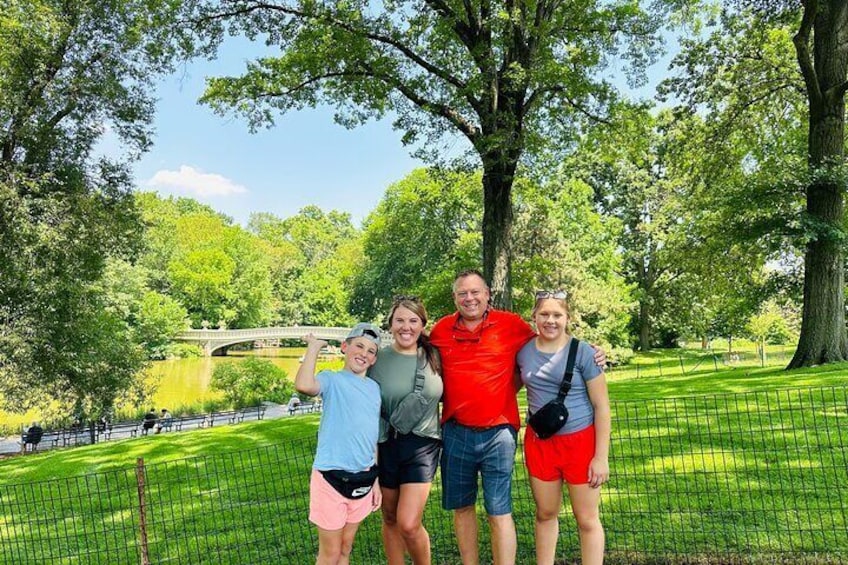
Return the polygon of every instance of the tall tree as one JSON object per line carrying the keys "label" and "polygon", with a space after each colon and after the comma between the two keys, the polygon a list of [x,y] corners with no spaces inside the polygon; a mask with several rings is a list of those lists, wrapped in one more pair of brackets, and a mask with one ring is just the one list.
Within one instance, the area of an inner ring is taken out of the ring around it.
{"label": "tall tree", "polygon": [[[444,136],[460,135],[469,142],[476,166],[482,167],[483,202],[482,247],[484,274],[491,281],[494,301],[505,308],[511,305],[510,262],[513,184],[519,164],[545,142],[565,146],[582,121],[601,118],[612,95],[610,85],[601,78],[609,61],[629,60],[636,77],[655,52],[661,18],[650,15],[634,0],[563,2],[556,0],[434,0],[375,3],[364,0],[345,2],[226,0],[222,2],[200,0],[194,17],[214,46],[225,34],[227,26],[252,38],[265,35],[268,44],[282,49],[279,57],[266,57],[249,64],[244,76],[211,79],[203,99],[221,114],[231,110],[246,116],[252,127],[273,123],[273,110],[284,112],[327,102],[340,108],[336,119],[349,127],[391,113],[407,144],[422,140],[425,154],[434,157]],[[657,7],[686,2],[652,2]]]}
{"label": "tall tree", "polygon": [[790,363],[789,368],[848,360],[848,339],[845,328],[844,263],[844,193],[846,188],[845,169],[845,96],[848,85],[848,3],[843,0],[806,0],[802,5],[802,20],[793,40],[806,89],[809,110],[808,161],[813,177],[806,190],[807,215],[817,228],[807,243],[805,257],[804,302],[801,331],[797,350]]}
{"label": "tall tree", "polygon": [[[766,189],[752,193],[744,212],[756,207],[763,195],[772,201],[758,225],[768,237],[776,234],[789,235],[804,251],[804,301],[800,339],[789,368],[845,360],[848,356],[848,338],[845,331],[844,294],[844,191],[846,187],[844,141],[845,93],[848,87],[848,4],[839,0],[730,0],[718,32],[705,42],[687,42],[678,64],[686,70],[685,76],[672,82],[672,91],[697,104],[706,103],[724,123],[755,122],[772,126],[771,135],[763,135],[769,128],[760,128],[758,140],[782,161],[772,171],[771,184],[759,184]],[[800,105],[807,138],[794,147],[792,137],[773,125],[778,124],[792,133],[792,122]],[[768,159],[764,149],[748,160],[749,168],[760,169]],[[775,148],[775,140],[785,143]]]}
{"label": "tall tree", "polygon": [[666,112],[655,117],[649,108],[621,106],[614,124],[596,128],[586,136],[566,167],[574,177],[582,179],[593,188],[597,205],[606,215],[617,218],[624,226],[619,235],[619,243],[623,259],[623,271],[628,282],[635,286],[634,296],[638,302],[638,311],[635,316],[639,348],[644,351],[656,344],[655,319],[660,313],[661,304],[685,266],[675,242],[680,240],[683,195],[687,185],[687,179],[676,165],[670,146],[682,141],[675,130],[671,116]]}
{"label": "tall tree", "polygon": [[140,225],[131,197],[131,176],[124,162],[96,158],[95,146],[108,126],[124,144],[129,159],[148,148],[153,108],[152,87],[156,76],[170,69],[179,36],[172,26],[178,6],[169,0],[6,0],[0,12],[0,254],[0,393],[13,410],[44,399],[67,400],[91,408],[107,405],[115,395],[132,387],[144,357],[124,321],[110,310],[109,299],[96,287],[108,257],[131,257],[138,245]]}

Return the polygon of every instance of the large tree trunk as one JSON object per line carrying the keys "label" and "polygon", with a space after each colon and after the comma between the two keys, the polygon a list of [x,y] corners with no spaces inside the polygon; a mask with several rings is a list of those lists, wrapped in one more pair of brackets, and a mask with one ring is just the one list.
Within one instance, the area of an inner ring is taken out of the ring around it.
{"label": "large tree trunk", "polygon": [[807,212],[817,229],[807,246],[805,256],[804,300],[801,332],[796,352],[788,367],[793,368],[842,361],[848,358],[848,343],[845,326],[844,267],[841,235],[844,223],[843,181],[840,174],[823,174],[844,165],[844,115],[845,105],[843,85],[848,75],[848,49],[839,43],[848,22],[844,0],[819,1],[817,14],[805,14],[805,21],[812,16],[813,42],[813,58],[805,48],[803,23],[796,42],[801,67],[805,75],[810,112],[808,137],[809,163],[814,179],[807,190]]}
{"label": "large tree trunk", "polygon": [[651,315],[649,302],[650,298],[646,296],[640,301],[639,310],[639,349],[644,352],[649,350],[651,346],[650,340],[651,330]]}
{"label": "large tree trunk", "polygon": [[483,227],[483,268],[484,276],[491,286],[492,303],[498,308],[511,309],[512,305],[511,270],[511,232],[513,220],[511,193],[518,159],[499,155],[483,157],[483,196],[484,202]]}

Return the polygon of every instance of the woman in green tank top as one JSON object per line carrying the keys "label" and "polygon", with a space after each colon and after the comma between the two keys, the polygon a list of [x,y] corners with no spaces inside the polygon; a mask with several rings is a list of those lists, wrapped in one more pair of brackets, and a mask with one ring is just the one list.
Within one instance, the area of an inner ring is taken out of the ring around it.
{"label": "woman in green tank top", "polygon": [[423,304],[417,297],[397,296],[394,301],[387,320],[394,339],[391,345],[381,349],[369,375],[381,385],[382,411],[379,449],[380,483],[383,495],[382,510],[383,521],[382,532],[388,565],[402,565],[407,552],[415,565],[429,565],[431,561],[430,538],[422,523],[423,513],[440,455],[441,433],[439,418],[439,402],[443,393],[438,352],[429,342],[425,330],[427,315]]}

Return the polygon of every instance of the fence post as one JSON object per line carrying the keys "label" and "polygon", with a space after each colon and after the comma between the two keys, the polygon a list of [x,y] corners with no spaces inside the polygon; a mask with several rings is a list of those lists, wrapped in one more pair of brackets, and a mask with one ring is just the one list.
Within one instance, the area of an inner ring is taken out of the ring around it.
{"label": "fence post", "polygon": [[712,360],[713,358],[715,372],[718,372],[718,369],[717,358],[714,352],[711,347],[710,352],[711,350]]}
{"label": "fence post", "polygon": [[662,372],[661,361],[659,360],[657,360],[657,363],[659,372],[659,376],[661,377],[663,376]]}
{"label": "fence post", "polygon": [[141,555],[141,565],[150,565],[148,549],[148,543],[146,525],[146,516],[145,487],[145,470],[143,458],[137,458],[136,474],[139,504],[139,532]]}
{"label": "fence post", "polygon": [[678,356],[680,364],[681,369],[681,373],[685,375],[686,371],[685,370],[683,361],[682,356],[681,354],[678,354]]}

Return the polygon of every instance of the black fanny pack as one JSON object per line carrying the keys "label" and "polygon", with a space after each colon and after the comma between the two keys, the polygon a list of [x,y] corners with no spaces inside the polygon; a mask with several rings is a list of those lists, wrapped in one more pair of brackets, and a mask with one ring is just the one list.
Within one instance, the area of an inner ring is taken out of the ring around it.
{"label": "black fanny pack", "polygon": [[528,422],[538,438],[542,439],[546,439],[557,433],[565,424],[567,420],[568,412],[563,402],[556,400],[552,400],[546,404],[535,413],[529,415]]}
{"label": "black fanny pack", "polygon": [[367,470],[359,472],[350,472],[342,470],[328,470],[320,472],[328,483],[338,492],[347,498],[352,499],[361,499],[370,493],[378,476],[378,467],[375,465]]}
{"label": "black fanny pack", "polygon": [[549,438],[555,434],[565,425],[568,415],[564,402],[566,396],[570,388],[578,344],[578,340],[572,336],[566,364],[565,374],[556,399],[550,401],[543,406],[536,413],[529,413],[528,423],[538,438],[543,439]]}

